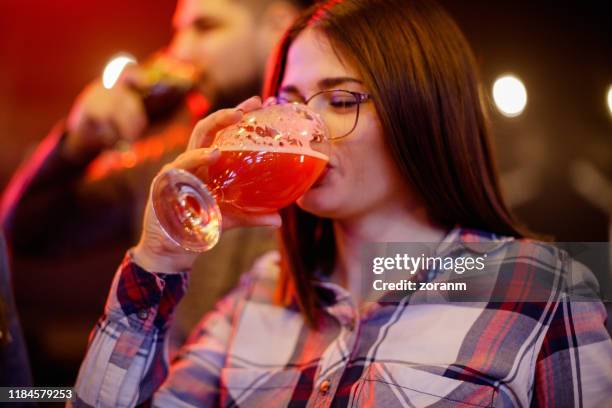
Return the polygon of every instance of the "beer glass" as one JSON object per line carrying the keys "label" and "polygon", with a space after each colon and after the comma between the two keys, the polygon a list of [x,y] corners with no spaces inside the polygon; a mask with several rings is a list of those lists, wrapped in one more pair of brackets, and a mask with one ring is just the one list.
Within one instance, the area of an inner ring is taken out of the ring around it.
{"label": "beer glass", "polygon": [[151,190],[154,213],[163,230],[171,240],[188,250],[202,252],[212,248],[219,239],[222,222],[222,209],[224,213],[265,214],[274,212],[293,203],[313,185],[326,167],[330,147],[327,129],[320,116],[303,104],[295,103],[280,104],[271,99],[260,109],[245,114],[241,121],[218,132],[211,147],[220,149],[220,159],[202,171],[196,168],[188,170],[171,169],[157,176]]}
{"label": "beer glass", "polygon": [[166,51],[159,51],[149,58],[140,66],[141,74],[140,83],[133,84],[133,88],[139,93],[142,99],[149,122],[155,122],[167,118],[183,103],[187,95],[194,88],[198,74],[194,65],[176,58]]}

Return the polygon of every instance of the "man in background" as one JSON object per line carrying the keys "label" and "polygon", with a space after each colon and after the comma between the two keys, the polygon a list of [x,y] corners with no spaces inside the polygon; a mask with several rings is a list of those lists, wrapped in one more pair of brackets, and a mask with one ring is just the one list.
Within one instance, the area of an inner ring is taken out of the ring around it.
{"label": "man in background", "polygon": [[[147,113],[141,97],[127,81],[120,81],[110,89],[104,88],[100,80],[94,80],[77,98],[65,120],[58,124],[17,172],[5,192],[1,209],[2,224],[12,244],[15,273],[23,283],[24,327],[30,341],[36,379],[50,385],[50,381],[62,382],[58,362],[66,371],[67,381],[73,380],[84,349],[88,330],[103,306],[106,288],[126,249],[136,243],[151,180],[162,166],[183,151],[195,120],[204,113],[235,105],[250,96],[260,93],[266,61],[273,47],[300,12],[311,1],[289,0],[179,0],[173,20],[175,33],[165,52],[175,58],[192,64],[198,72],[197,91],[206,97],[208,108],[199,103],[185,103],[165,120],[153,120]],[[191,289],[178,312],[175,342],[179,343],[203,313],[212,307],[216,299],[235,283],[240,273],[249,267],[255,257],[273,246],[273,231],[261,228],[226,232],[217,246],[198,261],[190,283]],[[69,277],[70,286],[54,287],[60,276]],[[48,365],[43,371],[38,362]]]}

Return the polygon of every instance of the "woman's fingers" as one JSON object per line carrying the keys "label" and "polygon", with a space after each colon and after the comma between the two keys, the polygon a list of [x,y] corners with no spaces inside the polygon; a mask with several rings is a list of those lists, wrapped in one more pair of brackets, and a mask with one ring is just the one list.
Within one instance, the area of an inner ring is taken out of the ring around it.
{"label": "woman's fingers", "polygon": [[250,98],[237,105],[236,108],[237,109],[241,110],[246,113],[257,109],[261,108],[262,104],[261,98],[258,96],[254,96]]}
{"label": "woman's fingers", "polygon": [[217,132],[227,127],[240,121],[245,113],[261,108],[261,100],[257,95],[244,101],[235,108],[218,110],[197,123],[193,131],[188,145],[188,149],[207,147],[211,145]]}
{"label": "woman's fingers", "polygon": [[232,212],[224,214],[223,225],[224,230],[231,229],[237,227],[259,226],[280,227],[282,223],[281,216],[277,213],[257,215]]}
{"label": "woman's fingers", "polygon": [[199,121],[194,128],[187,148],[188,150],[193,149],[207,147],[211,145],[217,132],[222,129],[240,121],[243,115],[242,110],[232,109],[223,109],[213,113],[205,118]]}
{"label": "woman's fingers", "polygon": [[250,217],[248,221],[248,225],[258,226],[262,226],[279,227],[282,225],[282,221],[281,217],[277,212],[272,214],[260,215]]}
{"label": "woman's fingers", "polygon": [[220,156],[220,152],[219,149],[203,148],[186,151],[180,155],[171,163],[164,166],[164,171],[171,168],[175,168],[192,171],[197,168],[206,167],[206,168],[218,160]]}

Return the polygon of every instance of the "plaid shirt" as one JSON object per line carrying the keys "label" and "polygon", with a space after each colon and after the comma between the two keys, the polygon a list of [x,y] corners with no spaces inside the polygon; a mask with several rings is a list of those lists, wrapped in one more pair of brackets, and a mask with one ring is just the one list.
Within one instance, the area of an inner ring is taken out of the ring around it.
{"label": "plaid shirt", "polygon": [[[128,255],[116,274],[104,313],[91,335],[89,347],[78,376],[74,406],[130,407],[151,399],[153,406],[170,407],[303,407],[379,407],[521,406],[604,407],[612,401],[612,344],[604,326],[606,311],[598,301],[571,302],[565,288],[564,273],[548,245],[531,243],[531,250],[505,255],[496,272],[510,288],[529,288],[530,278],[540,273],[557,276],[548,302],[488,302],[420,303],[408,295],[398,303],[372,302],[358,308],[347,291],[331,282],[319,281],[314,284],[324,305],[319,329],[309,329],[296,307],[280,307],[272,301],[278,273],[278,253],[266,254],[243,279],[237,288],[217,304],[216,310],[205,316],[173,363],[169,367],[165,340],[173,309],[186,289],[187,274],[152,274],[132,263]],[[498,253],[508,241],[479,231],[454,228],[444,240],[447,250],[470,252],[470,242],[491,242]],[[592,276],[586,269],[582,280],[572,283],[593,288]]]}

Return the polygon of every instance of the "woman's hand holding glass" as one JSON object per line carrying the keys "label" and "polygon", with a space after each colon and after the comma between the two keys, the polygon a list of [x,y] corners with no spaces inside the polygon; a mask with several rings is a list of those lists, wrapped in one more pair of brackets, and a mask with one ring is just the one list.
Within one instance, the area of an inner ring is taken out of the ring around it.
{"label": "woman's hand holding glass", "polygon": [[[243,118],[244,114],[261,108],[262,104],[259,97],[252,97],[233,109],[220,110],[199,121],[193,131],[186,151],[160,171],[159,176],[172,169],[187,170],[191,172],[197,171],[198,175],[205,175],[209,167],[218,161],[221,156],[219,149],[209,147],[220,130],[237,123]],[[140,241],[132,251],[132,256],[138,265],[149,271],[169,273],[189,270],[199,253],[188,250],[175,243],[162,229],[154,213],[150,198],[145,212],[142,235]],[[222,230],[243,226],[266,226],[279,227],[281,223],[280,215],[276,212],[264,214],[252,214],[240,212],[223,212]]]}

